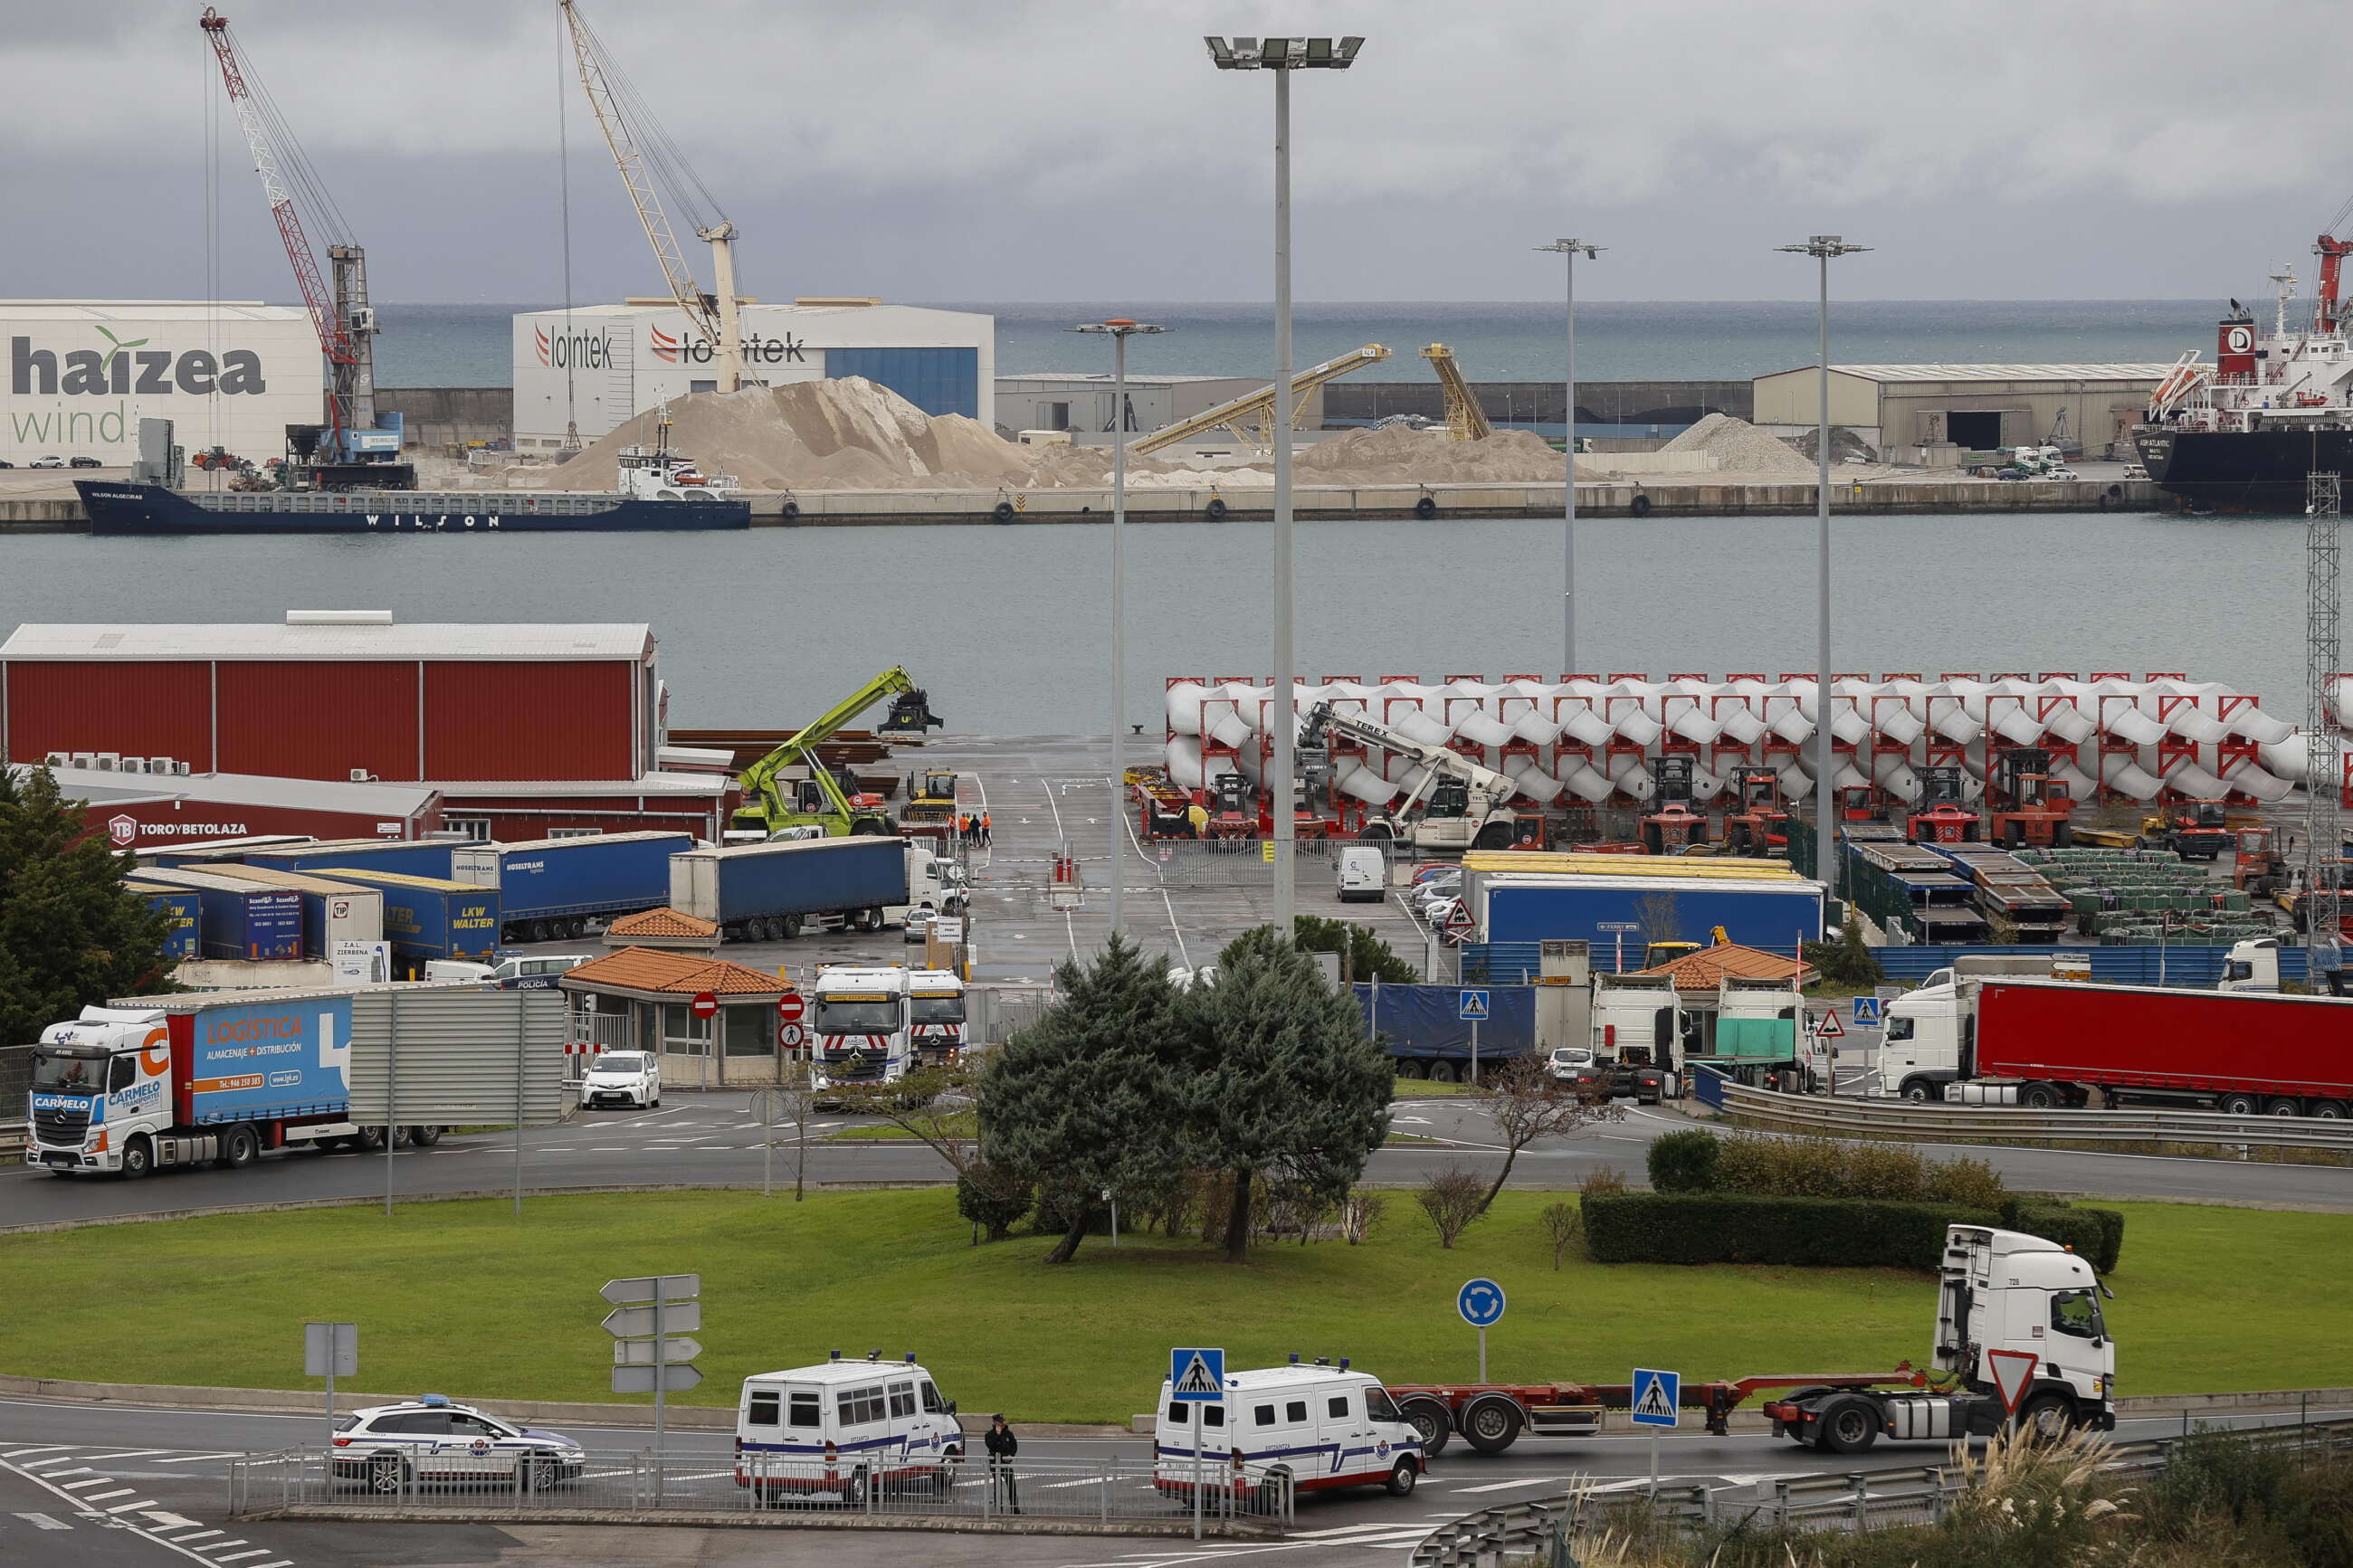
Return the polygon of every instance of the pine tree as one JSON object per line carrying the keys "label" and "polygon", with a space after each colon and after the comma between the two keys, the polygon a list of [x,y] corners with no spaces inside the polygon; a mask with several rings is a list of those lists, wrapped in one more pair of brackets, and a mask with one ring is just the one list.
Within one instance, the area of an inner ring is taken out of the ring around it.
{"label": "pine tree", "polygon": [[1086,969],[1067,963],[1057,972],[1062,1001],[993,1052],[982,1078],[980,1098],[981,1155],[987,1165],[1038,1185],[1039,1211],[1068,1216],[1066,1232],[1044,1261],[1065,1263],[1075,1254],[1106,1189],[1141,1209],[1184,1175],[1187,1152],[1182,1108],[1174,1074],[1181,1058],[1176,994],[1167,978],[1166,960],[1145,960],[1135,946],[1116,936]]}
{"label": "pine tree", "polygon": [[1191,1061],[1186,1089],[1193,1163],[1232,1176],[1223,1246],[1228,1261],[1241,1262],[1249,1243],[1252,1183],[1263,1174],[1276,1177],[1311,1197],[1335,1204],[1345,1197],[1387,1135],[1393,1068],[1389,1057],[1369,1039],[1355,1000],[1327,984],[1313,958],[1269,925],[1247,932],[1223,950],[1214,983],[1187,994],[1184,1009]]}
{"label": "pine tree", "polygon": [[82,808],[64,799],[47,769],[0,769],[0,1040],[31,1040],[48,1024],[75,1017],[82,1006],[114,995],[150,993],[168,985],[168,918],[121,887],[131,858],[112,852],[102,838],[89,833]]}

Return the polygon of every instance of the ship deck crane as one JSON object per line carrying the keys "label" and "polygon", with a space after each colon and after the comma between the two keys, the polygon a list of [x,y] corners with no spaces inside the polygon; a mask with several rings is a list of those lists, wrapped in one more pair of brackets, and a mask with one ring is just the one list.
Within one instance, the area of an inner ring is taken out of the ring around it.
{"label": "ship deck crane", "polygon": [[[372,338],[379,329],[368,297],[364,248],[350,238],[349,226],[247,59],[225,16],[208,5],[198,21],[222,73],[227,99],[236,115],[328,367],[322,426],[289,426],[293,453],[316,488],[411,489],[415,468],[401,462],[401,422],[379,429],[374,395]],[[308,233],[313,226],[328,237],[329,273],[322,274]]]}
{"label": "ship deck crane", "polygon": [[[893,667],[872,679],[747,769],[738,778],[744,799],[734,815],[735,826],[774,835],[788,828],[818,826],[828,837],[887,835],[892,827],[878,801],[848,797],[818,756],[816,749],[887,697],[894,700],[881,728],[883,734],[920,734],[944,722],[930,710],[926,693],[902,667]],[[808,778],[787,781],[782,774],[794,766],[807,766]]]}
{"label": "ship deck crane", "polygon": [[1445,423],[1450,437],[1458,440],[1483,440],[1492,435],[1492,426],[1471,387],[1461,373],[1450,346],[1435,342],[1419,352],[1431,363],[1443,393]]}
{"label": "ship deck crane", "polygon": [[[1143,457],[1220,428],[1263,453],[1273,449],[1272,414],[1276,388],[1272,384],[1154,432],[1129,448],[1131,456]],[[1332,381],[1391,356],[1388,348],[1377,344],[1367,344],[1356,350],[1299,372],[1292,381],[1295,399]]]}
{"label": "ship deck crane", "polygon": [[[742,339],[733,248],[735,229],[573,1],[560,0],[581,83],[671,295],[691,323],[712,343],[715,357],[717,390],[733,393],[744,385]],[[697,282],[672,228],[663,200],[663,192],[694,221],[693,233],[712,248],[713,291],[706,294]]]}
{"label": "ship deck crane", "polygon": [[1335,733],[1409,758],[1423,770],[1423,776],[1398,806],[1381,811],[1361,828],[1360,837],[1368,839],[1390,838],[1426,850],[1503,849],[1513,846],[1518,823],[1507,805],[1519,787],[1514,778],[1472,762],[1446,746],[1417,742],[1384,724],[1358,715],[1339,713],[1327,700],[1312,709],[1300,742],[1303,751],[1324,746],[1326,733]]}

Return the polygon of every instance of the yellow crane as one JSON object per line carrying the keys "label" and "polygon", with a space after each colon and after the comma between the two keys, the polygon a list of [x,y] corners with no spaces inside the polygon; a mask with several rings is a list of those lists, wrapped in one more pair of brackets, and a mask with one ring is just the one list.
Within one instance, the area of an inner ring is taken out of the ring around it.
{"label": "yellow crane", "polygon": [[[1129,447],[1132,456],[1142,457],[1221,428],[1262,454],[1273,449],[1272,416],[1276,387],[1272,384],[1155,432]],[[1356,350],[1299,372],[1292,383],[1295,398],[1354,371],[1387,359],[1392,352],[1379,344],[1367,344]]]}
{"label": "yellow crane", "polygon": [[1483,440],[1492,434],[1492,426],[1461,370],[1449,345],[1435,342],[1421,351],[1421,356],[1431,363],[1443,392],[1445,419],[1449,436],[1455,440]]}

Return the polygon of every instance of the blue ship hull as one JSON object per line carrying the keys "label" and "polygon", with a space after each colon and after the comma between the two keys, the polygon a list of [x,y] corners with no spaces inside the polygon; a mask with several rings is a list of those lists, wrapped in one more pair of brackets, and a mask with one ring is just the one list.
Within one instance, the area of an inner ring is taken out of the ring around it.
{"label": "blue ship hull", "polygon": [[749,502],[725,500],[679,501],[646,500],[617,495],[576,495],[550,492],[231,492],[198,499],[158,486],[101,481],[75,481],[93,535],[182,535],[308,533],[502,533],[526,531],[711,531],[750,528]]}

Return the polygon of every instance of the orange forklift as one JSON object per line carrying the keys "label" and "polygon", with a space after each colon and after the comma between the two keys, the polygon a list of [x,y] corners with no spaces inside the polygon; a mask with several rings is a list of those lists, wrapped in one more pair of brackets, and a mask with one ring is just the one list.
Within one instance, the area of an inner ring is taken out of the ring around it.
{"label": "orange forklift", "polygon": [[1691,756],[1676,754],[1659,757],[1654,766],[1656,810],[1641,818],[1640,837],[1648,852],[1654,855],[1679,854],[1694,845],[1708,841],[1708,823],[1705,816],[1693,810],[1694,768]]}
{"label": "orange forklift", "polygon": [[1777,847],[1786,848],[1787,824],[1789,816],[1778,771],[1770,767],[1745,766],[1734,769],[1731,780],[1737,809],[1725,817],[1724,840],[1726,848],[1737,856],[1765,856]]}
{"label": "orange forklift", "polygon": [[2012,747],[2001,749],[1995,757],[1989,783],[1993,798],[1992,838],[2002,847],[2068,847],[2074,841],[2071,820],[2075,805],[2066,784],[2052,773],[2051,752],[2040,747]]}
{"label": "orange forklift", "polygon": [[1919,767],[1920,794],[1905,818],[1905,837],[1915,844],[1954,844],[1978,842],[1982,829],[1978,812],[1964,802],[1964,771],[1957,765],[1937,764]]}
{"label": "orange forklift", "polygon": [[1261,816],[1249,779],[1238,773],[1225,773],[1212,778],[1203,804],[1209,815],[1202,829],[1203,836],[1212,839],[1234,839],[1258,837]]}

